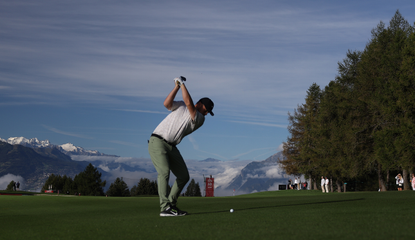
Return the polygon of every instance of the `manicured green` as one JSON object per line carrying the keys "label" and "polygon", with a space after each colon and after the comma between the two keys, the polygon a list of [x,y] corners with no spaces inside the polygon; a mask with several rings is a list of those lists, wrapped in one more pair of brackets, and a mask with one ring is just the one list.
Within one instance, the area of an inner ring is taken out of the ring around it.
{"label": "manicured green", "polygon": [[[276,191],[229,197],[202,198],[198,197],[180,197],[178,206],[191,214],[183,217],[159,217],[158,197],[98,197],[54,195],[26,196],[8,196],[0,195],[0,239],[202,239],[355,239],[409,239],[413,237],[413,219],[415,215],[415,191],[330,193],[326,194],[316,191]],[[231,208],[235,209],[234,213],[228,212]]]}

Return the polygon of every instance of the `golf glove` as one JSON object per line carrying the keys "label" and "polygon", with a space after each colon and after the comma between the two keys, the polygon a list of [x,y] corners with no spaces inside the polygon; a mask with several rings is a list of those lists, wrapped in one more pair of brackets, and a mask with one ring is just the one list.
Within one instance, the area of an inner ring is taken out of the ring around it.
{"label": "golf glove", "polygon": [[179,76],[181,77],[174,78],[175,83],[180,87],[182,83],[183,85],[184,81],[186,81],[186,78],[182,76]]}

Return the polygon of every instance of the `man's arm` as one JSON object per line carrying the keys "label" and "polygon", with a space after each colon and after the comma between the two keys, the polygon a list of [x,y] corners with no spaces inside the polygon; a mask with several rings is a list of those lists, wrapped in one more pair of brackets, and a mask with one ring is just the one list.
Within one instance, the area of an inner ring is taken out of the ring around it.
{"label": "man's arm", "polygon": [[164,102],[164,106],[169,110],[171,110],[173,103],[175,97],[180,88],[180,87],[177,83],[174,88],[169,94],[166,98]]}
{"label": "man's arm", "polygon": [[189,111],[190,115],[193,121],[195,119],[196,113],[197,110],[189,93],[184,83],[180,85],[182,86],[181,87],[183,99]]}

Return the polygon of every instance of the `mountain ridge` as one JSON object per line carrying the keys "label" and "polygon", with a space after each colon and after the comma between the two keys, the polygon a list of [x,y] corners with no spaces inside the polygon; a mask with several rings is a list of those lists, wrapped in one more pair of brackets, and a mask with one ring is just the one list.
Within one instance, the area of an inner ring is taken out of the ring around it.
{"label": "mountain ridge", "polygon": [[6,140],[1,138],[0,137],[0,142],[6,142],[12,145],[21,145],[27,147],[34,148],[55,148],[62,152],[62,153],[72,156],[70,155],[75,155],[98,156],[108,156],[119,157],[116,155],[110,155],[102,153],[96,150],[85,150],[84,148],[76,146],[71,143],[67,143],[60,145],[51,144],[49,140],[39,140],[35,138],[28,139],[24,137],[11,137]]}
{"label": "mountain ridge", "polygon": [[83,171],[87,164],[88,163],[72,161],[69,156],[64,157],[61,152],[56,152],[56,150],[45,151],[45,149],[36,151],[35,149],[23,146],[18,144],[14,145],[0,141],[0,176],[11,174],[25,178],[25,184],[28,188],[26,189],[40,189],[50,174],[66,175],[72,177]]}
{"label": "mountain ridge", "polygon": [[248,164],[241,170],[239,174],[232,179],[228,186],[224,187],[225,190],[232,190],[249,193],[258,191],[279,190],[279,185],[287,185],[287,179],[286,174],[283,170],[279,168],[279,164],[278,160],[283,157],[282,152],[279,152],[262,161],[255,161]]}
{"label": "mountain ridge", "polygon": [[[52,174],[73,177],[83,171],[88,164],[90,163],[97,167],[102,174],[102,179],[109,183],[117,177],[123,177],[128,183],[130,187],[138,182],[139,178],[144,176],[154,180],[157,174],[150,159],[137,159],[130,161],[132,159],[103,154],[99,155],[84,155],[71,151],[77,149],[72,144],[66,146],[68,151],[63,151],[61,146],[51,144],[48,140],[40,141],[37,139],[29,139],[21,138],[12,143],[23,142],[26,146],[18,144],[12,145],[0,138],[0,177],[10,174],[23,177],[25,181],[25,189],[30,190],[37,190],[41,188],[49,175]],[[284,172],[278,167],[278,159],[282,157],[282,153],[279,152],[262,161],[253,161],[242,165],[239,163],[230,165],[229,162],[210,158],[198,161],[196,160],[188,160],[192,163],[187,167],[194,178],[205,175],[216,175],[219,185],[214,189],[227,194],[234,189],[238,192],[237,194],[271,190],[278,190],[278,184],[286,184],[288,179]]]}

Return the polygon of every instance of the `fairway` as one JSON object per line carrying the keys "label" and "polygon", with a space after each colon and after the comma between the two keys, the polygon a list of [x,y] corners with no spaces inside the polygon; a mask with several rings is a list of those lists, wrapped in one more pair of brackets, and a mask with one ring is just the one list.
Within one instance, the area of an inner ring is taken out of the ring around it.
{"label": "fairway", "polygon": [[[318,191],[276,191],[229,197],[200,198],[184,197],[179,199],[180,207],[191,215],[180,217],[159,217],[158,197],[130,197],[126,198],[106,197],[83,197],[47,195],[39,196],[0,196],[0,213],[1,239],[335,239],[408,239],[414,236],[413,227],[413,219],[415,215],[415,191],[396,192],[357,192],[324,194]],[[228,212],[232,207],[236,211],[232,213]]]}

